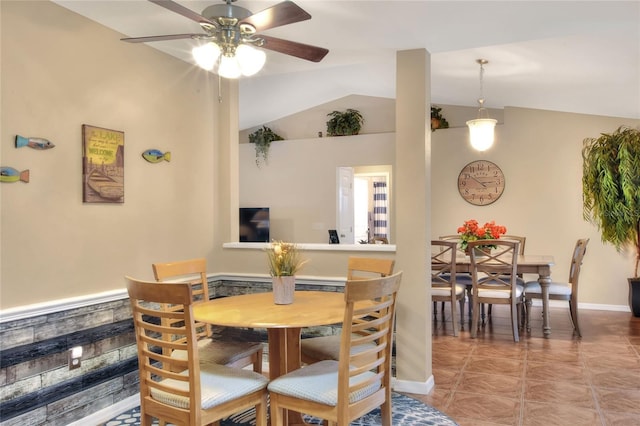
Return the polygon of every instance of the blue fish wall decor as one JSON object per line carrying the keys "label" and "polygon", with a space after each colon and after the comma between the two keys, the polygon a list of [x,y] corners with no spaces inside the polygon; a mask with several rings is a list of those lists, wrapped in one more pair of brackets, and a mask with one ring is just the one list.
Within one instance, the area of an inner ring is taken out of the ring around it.
{"label": "blue fish wall decor", "polygon": [[55,147],[55,145],[47,139],[34,137],[29,137],[29,138],[18,135],[16,135],[15,142],[15,147],[18,148],[27,146],[39,150],[43,150],[50,149]]}
{"label": "blue fish wall decor", "polygon": [[6,182],[11,183],[21,181],[27,183],[29,182],[30,173],[28,169],[21,172],[11,167],[6,167],[2,166],[4,167],[0,167],[0,182]]}
{"label": "blue fish wall decor", "polygon": [[163,161],[163,160],[169,162],[171,159],[171,153],[169,152],[163,153],[156,149],[148,149],[142,153],[142,157],[147,161],[151,163],[157,163]]}

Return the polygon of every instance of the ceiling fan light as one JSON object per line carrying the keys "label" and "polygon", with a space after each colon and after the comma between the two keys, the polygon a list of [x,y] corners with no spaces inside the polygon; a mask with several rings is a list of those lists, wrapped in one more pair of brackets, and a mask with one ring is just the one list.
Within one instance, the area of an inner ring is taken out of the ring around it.
{"label": "ceiling fan light", "polygon": [[198,66],[208,71],[212,70],[221,52],[220,47],[216,44],[212,42],[208,42],[208,43],[192,48],[192,54]]}
{"label": "ceiling fan light", "polygon": [[221,77],[226,78],[232,79],[239,78],[241,74],[240,67],[237,60],[235,56],[230,56],[222,55],[219,62],[218,73]]}
{"label": "ceiling fan light", "polygon": [[252,76],[262,69],[266,60],[266,55],[264,51],[245,44],[240,44],[236,50],[236,57],[242,74],[246,76]]}
{"label": "ceiling fan light", "polygon": [[470,143],[473,148],[479,151],[484,151],[490,148],[494,142],[494,131],[497,121],[498,120],[487,118],[478,118],[480,119],[470,120],[466,122],[467,126],[469,127]]}

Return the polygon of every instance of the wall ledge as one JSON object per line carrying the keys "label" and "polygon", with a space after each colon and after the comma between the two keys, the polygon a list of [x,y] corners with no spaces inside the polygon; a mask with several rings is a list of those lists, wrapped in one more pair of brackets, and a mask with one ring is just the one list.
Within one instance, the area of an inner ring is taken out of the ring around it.
{"label": "wall ledge", "polygon": [[[300,250],[309,251],[340,251],[363,252],[396,252],[396,245],[392,244],[329,244],[307,243],[296,243],[296,245]],[[234,242],[223,243],[223,248],[228,249],[246,249],[261,250],[269,247],[271,243],[256,243]]]}

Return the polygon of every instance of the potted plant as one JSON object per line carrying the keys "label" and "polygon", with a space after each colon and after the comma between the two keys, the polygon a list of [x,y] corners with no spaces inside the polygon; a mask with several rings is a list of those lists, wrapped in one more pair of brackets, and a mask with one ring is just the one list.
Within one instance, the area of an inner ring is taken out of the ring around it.
{"label": "potted plant", "polygon": [[602,241],[610,243],[619,251],[628,246],[634,246],[636,255],[633,276],[629,280],[629,304],[635,317],[640,317],[640,277],[638,276],[640,257],[640,130],[622,126],[610,134],[603,133],[598,138],[584,138],[582,151],[583,161],[583,215],[586,220],[595,225],[601,233]]}
{"label": "potted plant", "polygon": [[263,125],[262,127],[249,135],[249,142],[255,144],[256,156],[256,164],[259,168],[263,162],[266,163],[268,159],[268,153],[271,142],[275,141],[284,140],[281,136],[272,131],[269,127]]}
{"label": "potted plant", "polygon": [[306,262],[301,257],[298,249],[295,244],[281,241],[273,241],[267,249],[266,249],[270,274],[272,278],[272,285],[274,300],[274,304],[293,304],[295,287],[295,275]]}
{"label": "potted plant", "polygon": [[331,118],[330,120],[326,122],[328,136],[335,136],[356,135],[360,132],[364,118],[360,112],[354,109],[348,109],[345,111],[334,111],[328,114]]}
{"label": "potted plant", "polygon": [[[499,239],[501,235],[505,234],[507,230],[504,226],[495,224],[496,221],[486,222],[482,227],[476,219],[471,219],[464,222],[457,230],[457,232],[460,236],[460,249],[469,255],[468,243],[472,241],[483,240],[488,240]],[[497,248],[493,245],[482,246],[486,249]]]}
{"label": "potted plant", "polygon": [[440,128],[449,128],[449,124],[447,120],[442,116],[441,112],[442,108],[435,106],[431,106],[431,130],[434,131]]}

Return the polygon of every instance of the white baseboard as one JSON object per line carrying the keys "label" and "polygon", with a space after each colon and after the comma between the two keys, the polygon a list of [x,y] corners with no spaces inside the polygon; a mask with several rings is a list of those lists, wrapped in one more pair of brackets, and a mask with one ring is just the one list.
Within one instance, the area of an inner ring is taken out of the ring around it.
{"label": "white baseboard", "polygon": [[[578,303],[578,309],[591,310],[607,311],[630,312],[630,308],[626,305],[608,305],[604,304],[582,303]],[[549,300],[549,306],[553,308],[568,308],[568,301],[556,300]],[[542,299],[532,299],[532,305],[538,307],[542,306]]]}
{"label": "white baseboard", "polygon": [[110,406],[96,412],[84,418],[69,424],[68,426],[77,426],[100,425],[108,421],[124,412],[132,409],[140,405],[140,396],[139,393],[133,395]]}
{"label": "white baseboard", "polygon": [[432,374],[425,382],[420,382],[404,380],[401,380],[394,377],[391,380],[391,386],[394,391],[408,393],[425,395],[431,392],[435,385],[434,378]]}

